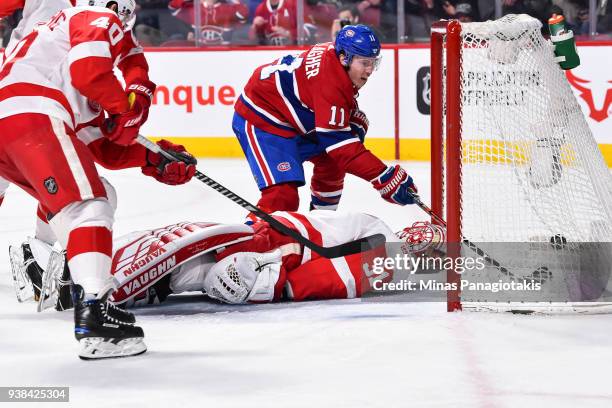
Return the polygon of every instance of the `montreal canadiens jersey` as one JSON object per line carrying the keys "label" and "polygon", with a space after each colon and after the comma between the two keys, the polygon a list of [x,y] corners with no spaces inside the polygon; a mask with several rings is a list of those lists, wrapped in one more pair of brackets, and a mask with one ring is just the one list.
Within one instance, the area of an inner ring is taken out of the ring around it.
{"label": "montreal canadiens jersey", "polygon": [[288,55],[270,64],[264,65],[256,69],[235,106],[236,111],[248,121],[265,131],[287,137],[317,133],[333,134],[339,139],[353,138],[350,132],[349,119],[352,111],[356,108],[355,91],[352,83],[337,57],[332,43],[322,43],[314,46],[298,55]]}
{"label": "montreal canadiens jersey", "polygon": [[335,160],[339,167],[349,173],[369,181],[377,177],[387,167],[378,158],[365,148],[356,135],[352,134],[349,122],[352,114],[357,109],[356,90],[347,73],[337,57],[333,44],[328,42],[315,45],[298,55],[288,55],[272,63],[258,67],[253,74],[235,105],[235,111],[253,125],[265,131],[279,136],[291,138],[297,135],[324,146],[327,153]]}
{"label": "montreal canadiens jersey", "polygon": [[59,118],[75,129],[77,124],[89,122],[100,113],[92,110],[90,101],[95,101],[107,112],[116,113],[123,112],[129,108],[123,87],[113,74],[113,65],[133,52],[134,43],[129,34],[124,33],[117,15],[108,9],[97,7],[73,7],[61,11],[45,24],[36,26],[34,30],[16,44],[12,50],[5,55],[5,61],[0,72],[0,118],[24,112],[39,113]]}

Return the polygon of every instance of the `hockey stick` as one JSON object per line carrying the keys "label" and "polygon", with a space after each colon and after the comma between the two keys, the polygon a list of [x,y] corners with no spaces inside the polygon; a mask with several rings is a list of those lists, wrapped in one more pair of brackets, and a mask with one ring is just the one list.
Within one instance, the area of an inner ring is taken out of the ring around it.
{"label": "hockey stick", "polygon": [[[474,243],[462,236],[462,243],[465,245],[478,255],[482,257],[488,263],[499,270],[504,275],[513,280],[519,279],[511,272]],[[540,266],[526,278],[524,277],[521,279],[526,280],[536,281],[543,283],[551,277],[551,274],[549,270],[546,266]],[[446,228],[447,226],[446,222],[430,208],[422,202],[419,196],[415,193],[411,193],[412,196],[416,205],[438,222]]]}
{"label": "hockey stick", "polygon": [[[274,229],[292,238],[309,249],[326,258],[335,258],[362,252],[385,244],[385,236],[382,234],[376,234],[343,244],[330,247],[326,247],[320,246],[285,225],[270,215],[233,192],[201,172],[196,169],[195,177],[202,182],[220,193],[266,222]],[[186,161],[187,157],[173,154],[164,150],[144,136],[139,135],[136,141],[151,151],[174,161]]]}

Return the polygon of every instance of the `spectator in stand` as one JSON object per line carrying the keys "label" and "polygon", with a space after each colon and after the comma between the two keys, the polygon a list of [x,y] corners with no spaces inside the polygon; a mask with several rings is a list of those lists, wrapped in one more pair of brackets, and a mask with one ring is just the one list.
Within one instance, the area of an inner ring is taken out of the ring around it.
{"label": "spectator in stand", "polygon": [[382,0],[363,0],[356,5],[360,13],[361,23],[371,26],[376,27],[380,26],[381,18],[381,6]]}
{"label": "spectator in stand", "polygon": [[579,8],[574,25],[574,35],[588,35],[590,31],[589,12],[588,5],[585,7]]}
{"label": "spectator in stand", "polygon": [[263,0],[257,8],[255,14],[249,35],[251,39],[255,40],[261,45],[288,45],[296,43],[297,22],[296,21],[296,9],[294,0]]}
{"label": "spectator in stand", "polygon": [[502,0],[502,4],[503,6],[502,11],[504,15],[509,14],[527,14],[540,20],[543,25],[542,29],[545,34],[548,30],[546,27],[548,19],[551,14],[552,0]]}
{"label": "spectator in stand", "polygon": [[354,25],[358,24],[360,19],[360,15],[358,10],[356,6],[352,5],[343,5],[338,11],[337,18],[333,21],[331,29],[331,39],[334,41],[338,32],[343,27],[347,25]]}
{"label": "spectator in stand", "polygon": [[140,43],[145,46],[158,46],[167,41],[178,39],[184,40],[188,34],[192,29],[188,24],[176,19],[172,16],[168,7],[169,0],[136,0],[137,6],[136,23],[135,21],[134,32]]}
{"label": "spectator in stand", "polygon": [[586,3],[582,0],[553,0],[553,5],[559,7],[561,10],[561,12],[556,11],[556,14],[560,14],[564,16],[566,22],[575,32],[575,28],[578,16],[578,11],[585,6],[588,8],[588,3]]}
{"label": "spectator in stand", "polygon": [[406,34],[408,38],[415,39],[428,39],[431,25],[436,21],[442,18],[453,18],[445,10],[454,5],[455,0],[405,0],[406,24]]}
{"label": "spectator in stand", "polygon": [[[246,5],[238,1],[226,0],[200,0],[200,39],[203,45],[218,45],[230,43],[235,29],[246,22],[248,15],[248,9]],[[195,25],[195,12],[193,0],[171,0],[168,6],[175,17],[190,25],[195,30],[199,30]],[[192,39],[189,35],[187,39]]]}
{"label": "spectator in stand", "polygon": [[447,16],[442,18],[453,18],[465,23],[469,22],[478,21],[479,19],[475,10],[476,5],[464,0],[461,0],[454,5],[448,1],[443,1],[441,6]]}
{"label": "spectator in stand", "polygon": [[144,25],[160,30],[160,23],[159,19],[160,15],[160,11],[167,11],[168,0],[137,0],[136,12],[136,20],[135,25]]}
{"label": "spectator in stand", "polygon": [[334,3],[330,3],[320,0],[306,0],[304,7],[304,39],[306,44],[311,44],[330,41],[331,39],[330,34],[333,23],[338,14],[337,7]]}
{"label": "spectator in stand", "polygon": [[612,1],[608,0],[600,0],[598,10],[597,25],[597,29],[599,33],[612,33]]}

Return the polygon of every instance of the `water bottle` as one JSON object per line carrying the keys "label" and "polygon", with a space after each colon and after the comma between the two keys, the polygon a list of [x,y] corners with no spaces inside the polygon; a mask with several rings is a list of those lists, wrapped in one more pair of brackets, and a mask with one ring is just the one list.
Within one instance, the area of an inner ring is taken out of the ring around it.
{"label": "water bottle", "polygon": [[566,29],[564,16],[561,15],[553,14],[548,23],[551,36],[550,38],[554,45],[555,61],[558,62],[562,69],[567,70],[577,67],[580,63],[580,59],[578,55],[573,32]]}

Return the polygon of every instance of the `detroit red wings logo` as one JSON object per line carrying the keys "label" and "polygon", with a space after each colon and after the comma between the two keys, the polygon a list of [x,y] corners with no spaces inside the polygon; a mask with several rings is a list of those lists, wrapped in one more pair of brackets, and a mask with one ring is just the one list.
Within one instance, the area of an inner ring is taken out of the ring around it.
{"label": "detroit red wings logo", "polygon": [[[568,80],[571,85],[580,92],[579,97],[585,101],[589,110],[589,117],[598,122],[601,122],[608,118],[609,114],[609,110],[612,103],[612,87],[608,86],[603,104],[600,108],[596,107],[592,89],[588,86],[593,82],[591,81],[577,76],[569,69],[566,74]],[[612,80],[608,80],[607,83],[612,85]]]}

